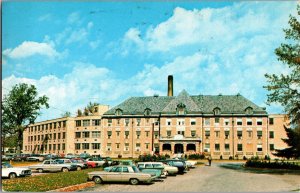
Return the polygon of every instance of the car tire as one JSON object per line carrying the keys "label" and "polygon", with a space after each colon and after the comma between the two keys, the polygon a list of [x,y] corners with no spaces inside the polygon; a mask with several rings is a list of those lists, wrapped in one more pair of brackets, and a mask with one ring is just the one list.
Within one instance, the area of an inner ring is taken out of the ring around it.
{"label": "car tire", "polygon": [[130,184],[135,185],[137,185],[139,182],[139,180],[135,178],[131,178],[133,179],[130,179]]}
{"label": "car tire", "polygon": [[95,177],[93,177],[93,181],[97,184],[101,184],[103,182],[101,178],[97,176]]}
{"label": "car tire", "polygon": [[37,169],[39,173],[43,173],[43,169],[39,168],[41,169]]}
{"label": "car tire", "polygon": [[68,172],[69,170],[69,169],[65,167],[60,170],[63,172]]}
{"label": "car tire", "polygon": [[17,177],[16,173],[10,173],[9,176],[10,179],[13,179]]}
{"label": "car tire", "polygon": [[79,166],[77,166],[77,171],[79,171],[83,169]]}

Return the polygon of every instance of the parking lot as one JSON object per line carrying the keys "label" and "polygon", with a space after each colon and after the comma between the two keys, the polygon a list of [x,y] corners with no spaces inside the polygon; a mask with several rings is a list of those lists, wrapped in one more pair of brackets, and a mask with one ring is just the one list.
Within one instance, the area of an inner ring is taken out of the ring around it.
{"label": "parking lot", "polygon": [[200,166],[194,169],[192,169],[187,173],[183,175],[169,176],[162,182],[156,182],[149,185],[145,184],[136,186],[128,184],[105,184],[95,185],[95,187],[87,188],[79,191],[106,192],[161,192],[222,192],[271,192],[300,190],[300,175],[286,175],[264,174],[260,174],[241,172],[233,170],[222,168],[218,166],[221,163],[214,163],[211,167],[207,166]]}

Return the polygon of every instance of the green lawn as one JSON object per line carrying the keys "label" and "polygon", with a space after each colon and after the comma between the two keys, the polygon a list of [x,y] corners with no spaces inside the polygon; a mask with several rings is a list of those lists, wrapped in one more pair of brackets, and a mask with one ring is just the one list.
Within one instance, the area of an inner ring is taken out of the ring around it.
{"label": "green lawn", "polygon": [[42,175],[12,179],[3,179],[2,182],[2,187],[4,191],[20,192],[42,192],[52,190],[69,186],[83,183],[87,182],[87,177],[88,177],[87,173],[93,171],[97,171],[104,170],[101,168],[90,168],[92,169],[87,169],[79,171],[63,172],[54,173],[50,173]]}

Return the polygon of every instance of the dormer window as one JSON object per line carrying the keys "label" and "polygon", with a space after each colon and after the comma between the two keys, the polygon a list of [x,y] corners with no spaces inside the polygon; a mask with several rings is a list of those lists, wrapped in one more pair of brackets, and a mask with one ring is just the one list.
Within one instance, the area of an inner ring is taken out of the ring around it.
{"label": "dormer window", "polygon": [[220,108],[216,107],[216,109],[215,107],[213,111],[214,115],[220,115],[221,113],[221,112]]}
{"label": "dormer window", "polygon": [[116,109],[115,114],[117,116],[121,116],[122,114],[122,110],[120,109]]}
{"label": "dormer window", "polygon": [[253,113],[253,108],[251,107],[247,107],[245,110],[245,114],[248,115],[252,115]]}
{"label": "dormer window", "polygon": [[146,116],[150,116],[151,114],[151,109],[147,108],[146,108],[144,112],[145,117]]}
{"label": "dormer window", "polygon": [[177,114],[180,115],[185,115],[186,113],[186,106],[182,103],[181,103],[177,105],[177,109],[175,110],[177,110]]}

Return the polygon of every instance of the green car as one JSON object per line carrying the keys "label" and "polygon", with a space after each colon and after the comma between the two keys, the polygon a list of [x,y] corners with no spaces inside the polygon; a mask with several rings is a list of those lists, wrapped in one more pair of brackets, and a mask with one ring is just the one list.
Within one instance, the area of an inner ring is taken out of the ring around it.
{"label": "green car", "polygon": [[[133,166],[135,166],[134,162],[131,160],[121,160],[116,162],[118,162],[117,166],[118,165]],[[104,171],[108,171],[106,172],[111,171],[109,170],[113,167],[111,166],[107,167],[106,168],[105,166]]]}

